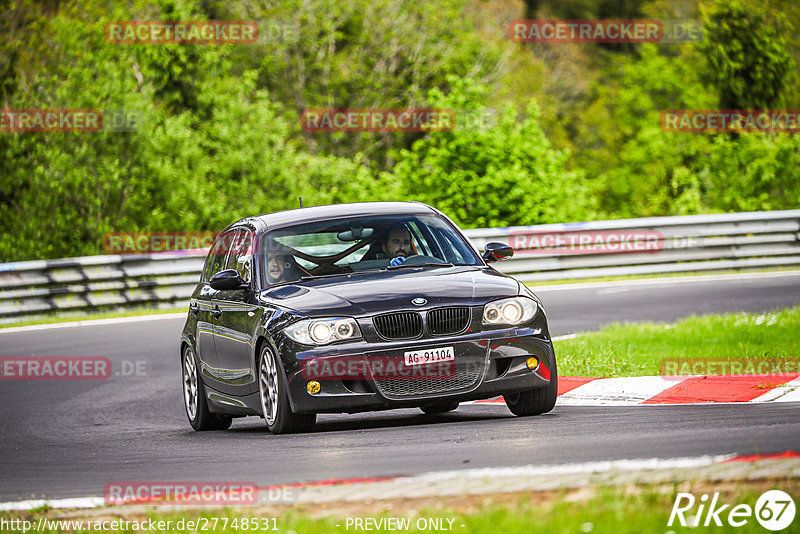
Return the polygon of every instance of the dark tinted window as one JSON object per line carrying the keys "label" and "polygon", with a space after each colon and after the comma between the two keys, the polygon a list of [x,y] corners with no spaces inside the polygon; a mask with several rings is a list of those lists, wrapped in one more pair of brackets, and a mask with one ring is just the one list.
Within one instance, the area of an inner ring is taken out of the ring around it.
{"label": "dark tinted window", "polygon": [[235,237],[235,231],[228,231],[218,236],[213,245],[206,261],[206,265],[203,278],[204,281],[208,281],[216,273],[224,269],[231,250],[230,244]]}
{"label": "dark tinted window", "polygon": [[450,263],[454,265],[482,265],[481,261],[468,243],[454,229],[446,219],[431,215],[414,216],[395,216],[367,217],[315,222],[286,228],[268,233],[265,239],[266,246],[261,247],[258,260],[266,274],[264,282],[271,285],[294,281],[306,276],[318,276],[388,268],[391,259],[401,256],[418,264],[431,264]]}
{"label": "dark tinted window", "polygon": [[252,235],[250,231],[246,229],[240,229],[235,232],[231,242],[231,251],[226,257],[225,269],[236,269],[246,282],[250,282],[252,267]]}

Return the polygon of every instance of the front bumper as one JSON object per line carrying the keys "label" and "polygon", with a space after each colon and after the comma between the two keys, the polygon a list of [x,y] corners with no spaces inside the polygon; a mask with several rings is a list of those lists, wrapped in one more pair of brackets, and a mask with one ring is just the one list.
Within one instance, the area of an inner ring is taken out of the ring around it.
{"label": "front bumper", "polygon": [[[550,380],[550,371],[555,360],[551,341],[545,328],[509,328],[448,337],[428,338],[402,342],[372,343],[361,342],[297,351],[302,347],[291,343],[282,343],[280,350],[287,372],[289,398],[294,413],[327,413],[354,412],[445,404],[490,398],[502,394],[522,391],[546,386]],[[393,379],[371,373],[376,359],[386,362],[397,362],[397,369],[404,369],[403,356],[405,351],[453,346],[455,359],[449,373],[432,378],[424,372]],[[338,374],[334,377],[308,373],[312,360],[315,366],[323,362],[326,369],[344,368],[346,364],[363,363],[358,369],[368,371],[345,376]],[[318,379],[322,389],[314,395],[307,391],[306,385],[310,379]],[[540,361],[539,366],[532,371],[525,362],[532,355]]]}

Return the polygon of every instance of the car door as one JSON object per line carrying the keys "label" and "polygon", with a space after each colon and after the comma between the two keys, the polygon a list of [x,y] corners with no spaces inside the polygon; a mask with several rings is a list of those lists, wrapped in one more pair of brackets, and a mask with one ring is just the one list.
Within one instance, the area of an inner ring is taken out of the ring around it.
{"label": "car door", "polygon": [[240,397],[258,390],[253,362],[255,340],[253,336],[256,322],[260,316],[254,289],[253,264],[253,234],[248,228],[239,228],[235,233],[230,244],[231,250],[226,260],[225,269],[235,269],[248,284],[247,288],[221,291],[216,293],[213,299],[214,307],[218,314],[214,336],[217,358],[217,380],[219,391]]}
{"label": "car door", "polygon": [[[213,298],[217,292],[209,284],[210,279],[213,274],[223,269],[226,259],[227,252],[224,247],[225,235],[223,234],[215,241],[207,258],[201,278],[201,282],[190,300],[189,310],[196,316],[196,348],[201,372],[205,382],[214,381],[214,372],[217,362],[214,334],[216,319],[211,312],[215,313],[214,308]],[[215,384],[209,384],[212,388]]]}

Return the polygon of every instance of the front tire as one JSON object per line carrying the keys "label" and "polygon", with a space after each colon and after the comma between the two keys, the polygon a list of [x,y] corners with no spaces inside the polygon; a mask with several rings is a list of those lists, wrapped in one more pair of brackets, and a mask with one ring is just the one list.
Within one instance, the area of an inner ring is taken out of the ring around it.
{"label": "front tire", "polygon": [[182,353],[182,371],[184,407],[191,426],[196,431],[223,430],[231,427],[232,417],[215,414],[209,411],[201,375],[197,369],[197,362],[192,349],[187,344]]}
{"label": "front tire", "polygon": [[316,414],[296,414],[291,411],[286,385],[278,359],[265,342],[261,349],[259,361],[259,394],[262,414],[269,431],[274,434],[280,434],[310,431],[315,424]]}
{"label": "front tire", "polygon": [[505,402],[512,413],[517,416],[530,416],[543,414],[551,411],[555,405],[557,394],[557,370],[555,357],[553,357],[550,377],[550,381],[546,386],[530,390],[517,393],[504,395]]}

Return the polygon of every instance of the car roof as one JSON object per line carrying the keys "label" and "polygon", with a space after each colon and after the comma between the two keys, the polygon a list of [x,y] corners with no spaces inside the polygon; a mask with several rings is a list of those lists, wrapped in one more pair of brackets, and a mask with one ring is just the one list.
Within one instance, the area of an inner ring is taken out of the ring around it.
{"label": "car roof", "polygon": [[270,230],[278,229],[295,225],[333,219],[365,216],[434,214],[438,213],[434,208],[420,202],[362,202],[306,207],[278,212],[247,218],[259,222]]}

